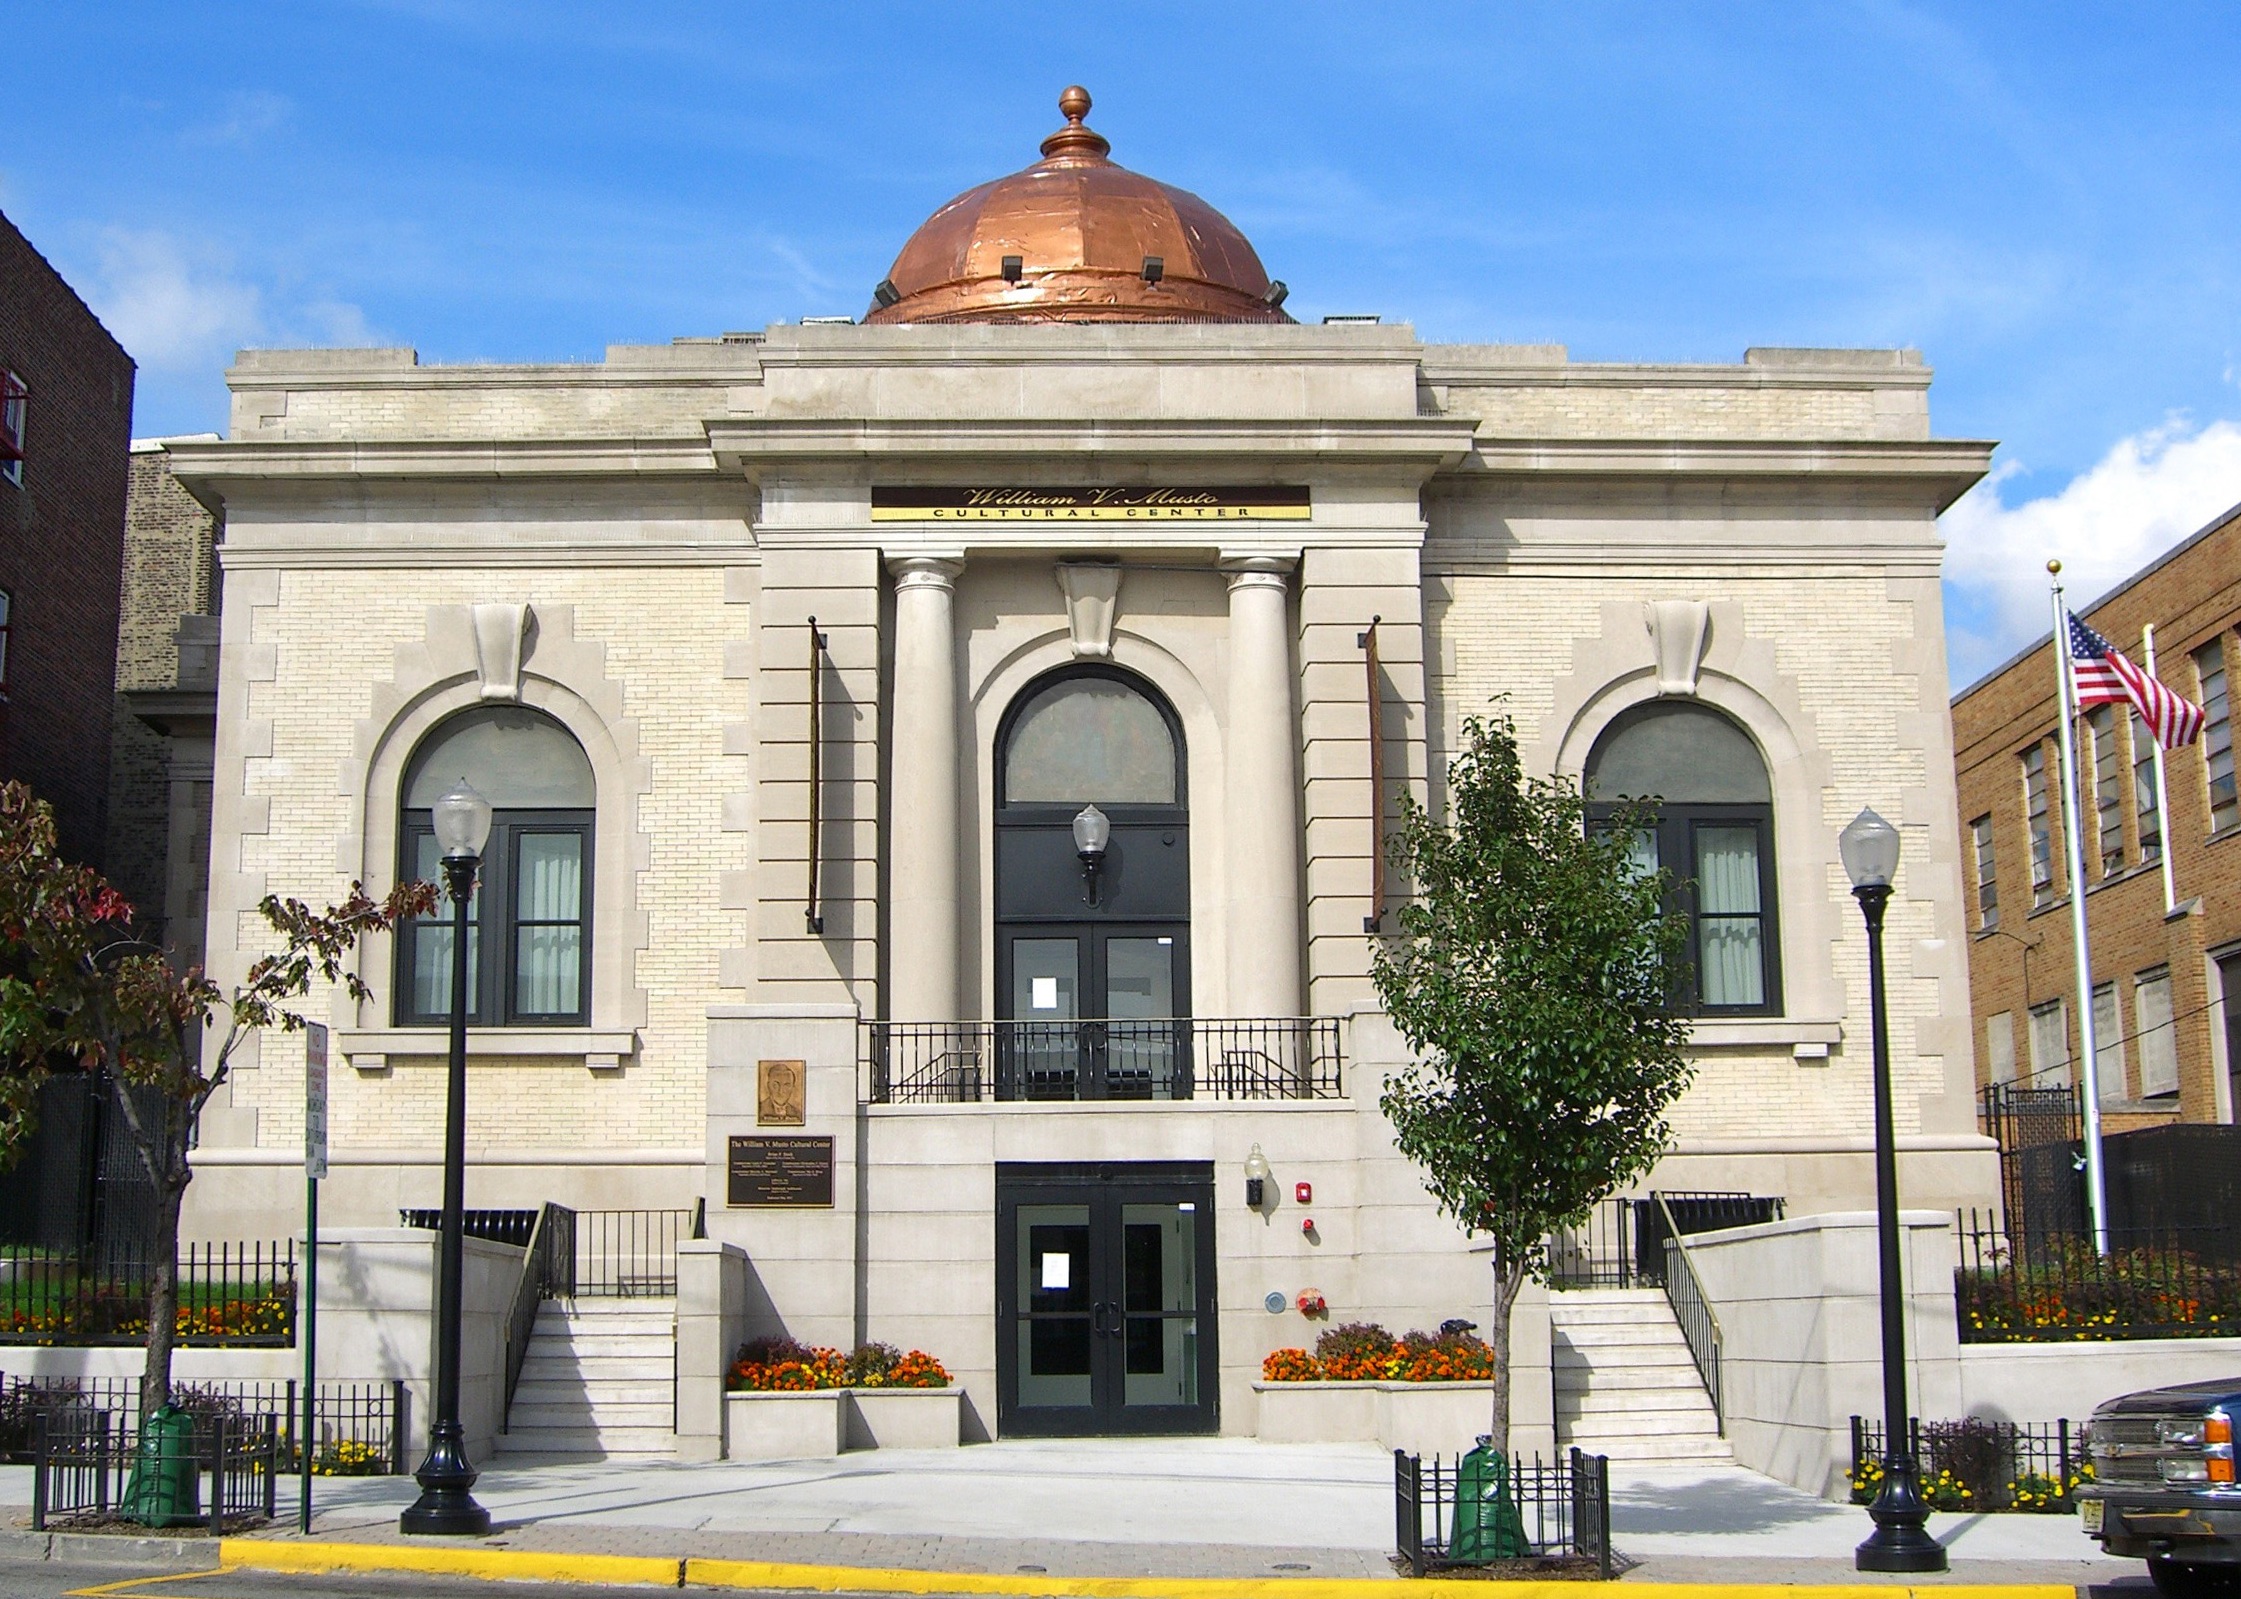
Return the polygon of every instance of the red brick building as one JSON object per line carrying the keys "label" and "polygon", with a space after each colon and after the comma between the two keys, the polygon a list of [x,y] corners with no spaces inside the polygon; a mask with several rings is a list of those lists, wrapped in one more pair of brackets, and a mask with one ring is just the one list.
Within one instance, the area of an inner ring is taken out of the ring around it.
{"label": "red brick building", "polygon": [[135,363],[56,271],[6,218],[0,215],[0,696],[0,777],[25,780],[55,807],[63,849],[74,858],[98,864],[103,857]]}
{"label": "red brick building", "polygon": [[[2241,505],[2077,613],[2140,664],[2143,628],[2153,626],[2158,676],[2208,712],[2202,739],[2166,756],[2160,795],[2147,728],[2126,706],[2096,706],[2082,718],[2077,741],[2096,1040],[2105,1128],[2112,1132],[2170,1122],[2233,1122],[2241,1060],[2241,797],[2236,797],[2231,686],[2241,648]],[[1978,1082],[2060,1086],[2081,1080],[2057,731],[2058,688],[2050,641],[2045,638],[1953,699]]]}

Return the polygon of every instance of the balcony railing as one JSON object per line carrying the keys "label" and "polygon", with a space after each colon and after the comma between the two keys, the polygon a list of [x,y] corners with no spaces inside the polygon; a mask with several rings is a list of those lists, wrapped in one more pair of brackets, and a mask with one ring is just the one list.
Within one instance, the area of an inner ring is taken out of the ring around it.
{"label": "balcony railing", "polygon": [[1306,1100],[1341,1098],[1341,1059],[1337,1018],[1185,1018],[863,1024],[861,1043],[864,1099],[872,1105],[1030,1101]]}

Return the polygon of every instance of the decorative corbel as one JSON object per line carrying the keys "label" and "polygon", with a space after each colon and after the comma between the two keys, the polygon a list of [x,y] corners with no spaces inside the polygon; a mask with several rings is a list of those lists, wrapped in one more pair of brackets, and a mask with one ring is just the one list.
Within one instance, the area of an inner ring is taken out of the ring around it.
{"label": "decorative corbel", "polygon": [[530,613],[529,604],[521,602],[477,602],[470,608],[482,699],[516,701],[520,698],[520,674]]}
{"label": "decorative corbel", "polygon": [[1065,596],[1074,657],[1107,660],[1112,656],[1112,642],[1122,570],[1118,565],[1106,563],[1059,563],[1055,569],[1056,580]]}
{"label": "decorative corbel", "polygon": [[1661,695],[1694,696],[1708,632],[1709,606],[1705,601],[1659,600],[1645,603],[1645,623],[1653,643],[1658,690]]}

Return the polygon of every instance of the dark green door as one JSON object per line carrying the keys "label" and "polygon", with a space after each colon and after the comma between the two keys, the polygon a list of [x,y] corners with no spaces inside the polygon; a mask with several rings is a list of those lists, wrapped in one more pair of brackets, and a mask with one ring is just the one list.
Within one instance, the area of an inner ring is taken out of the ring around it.
{"label": "dark green door", "polygon": [[1211,1166],[1207,1163],[1114,1163],[1097,1165],[999,1164],[997,1186],[999,1433],[1076,1435],[1213,1432],[1219,1428]]}

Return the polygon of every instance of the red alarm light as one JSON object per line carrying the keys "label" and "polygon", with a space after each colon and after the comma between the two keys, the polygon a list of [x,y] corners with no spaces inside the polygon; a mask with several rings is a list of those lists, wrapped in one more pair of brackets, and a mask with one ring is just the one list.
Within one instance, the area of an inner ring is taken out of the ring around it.
{"label": "red alarm light", "polygon": [[1295,1184],[1295,1202],[1302,1205],[1312,1204],[1312,1183],[1302,1181]]}

